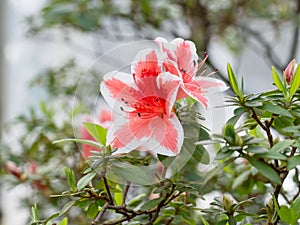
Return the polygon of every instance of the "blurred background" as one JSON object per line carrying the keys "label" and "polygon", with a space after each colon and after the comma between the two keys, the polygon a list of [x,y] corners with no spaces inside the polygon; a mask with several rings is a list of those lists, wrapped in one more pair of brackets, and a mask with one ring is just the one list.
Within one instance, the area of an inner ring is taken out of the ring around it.
{"label": "blurred background", "polygon": [[[168,0],[164,1],[154,0],[25,0],[1,0],[0,5],[0,99],[1,151],[0,159],[1,167],[0,179],[1,191],[1,213],[0,224],[6,225],[10,224],[19,225],[28,224],[30,208],[36,201],[41,207],[41,215],[48,215],[56,210],[62,200],[53,199],[49,200],[48,195],[64,190],[63,175],[63,166],[68,165],[76,171],[81,169],[80,156],[77,144],[72,144],[62,147],[51,144],[53,140],[80,135],[80,126],[73,129],[72,119],[81,120],[88,114],[98,115],[94,100],[99,96],[99,85],[102,75],[119,60],[118,65],[131,60],[130,54],[124,56],[109,54],[102,58],[101,63],[91,67],[93,61],[104,54],[121,45],[146,40],[151,40],[160,35],[170,41],[176,37],[180,37],[194,41],[201,57],[207,52],[209,53],[208,65],[219,70],[218,77],[226,82],[226,65],[228,61],[239,76],[244,76],[246,93],[265,91],[272,88],[271,69],[272,64],[278,71],[283,71],[290,60],[299,57],[299,48],[300,0]],[[84,224],[84,219],[74,212],[73,219],[79,224]]]}

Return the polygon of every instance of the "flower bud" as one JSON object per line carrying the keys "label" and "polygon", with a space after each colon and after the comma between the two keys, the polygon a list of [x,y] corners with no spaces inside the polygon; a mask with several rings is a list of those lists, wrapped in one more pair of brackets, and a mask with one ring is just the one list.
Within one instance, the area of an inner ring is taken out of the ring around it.
{"label": "flower bud", "polygon": [[297,69],[298,65],[297,63],[296,65],[296,60],[294,59],[290,61],[290,62],[284,71],[284,75],[287,83],[289,84],[291,83]]}
{"label": "flower bud", "polygon": [[25,179],[24,175],[20,170],[18,166],[12,161],[7,161],[4,166],[4,168],[7,172],[11,174],[20,180],[24,180]]}
{"label": "flower bud", "polygon": [[228,196],[224,195],[223,198],[223,204],[224,208],[227,212],[231,211],[231,207],[233,204],[233,203]]}

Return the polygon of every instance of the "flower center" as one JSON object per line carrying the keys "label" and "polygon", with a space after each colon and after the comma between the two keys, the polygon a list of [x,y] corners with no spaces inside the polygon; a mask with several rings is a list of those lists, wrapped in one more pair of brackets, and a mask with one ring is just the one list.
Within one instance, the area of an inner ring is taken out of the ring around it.
{"label": "flower center", "polygon": [[153,96],[148,96],[141,99],[134,103],[131,103],[127,102],[123,99],[125,104],[134,109],[134,110],[128,113],[133,113],[135,114],[142,119],[147,119],[158,116],[163,117],[164,114],[166,114],[166,100],[159,97]]}

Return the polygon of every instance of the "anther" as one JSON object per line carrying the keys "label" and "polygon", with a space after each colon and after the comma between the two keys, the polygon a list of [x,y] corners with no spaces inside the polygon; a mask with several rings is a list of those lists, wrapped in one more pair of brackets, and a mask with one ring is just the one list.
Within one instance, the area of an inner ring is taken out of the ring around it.
{"label": "anther", "polygon": [[196,61],[194,59],[193,61],[193,65],[195,68],[196,64]]}
{"label": "anther", "polygon": [[141,118],[141,113],[140,112],[137,113],[139,118],[140,116]]}
{"label": "anther", "polygon": [[120,107],[121,111],[124,111],[123,107]]}
{"label": "anther", "polygon": [[155,100],[157,103],[159,101],[157,97]]}

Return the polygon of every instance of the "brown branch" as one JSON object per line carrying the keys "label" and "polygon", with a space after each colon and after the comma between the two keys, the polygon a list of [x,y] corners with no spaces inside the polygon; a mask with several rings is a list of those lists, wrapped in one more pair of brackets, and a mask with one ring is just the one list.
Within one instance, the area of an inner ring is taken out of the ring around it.
{"label": "brown branch", "polygon": [[94,221],[93,220],[92,225],[94,225],[98,224],[98,223],[105,213],[109,205],[110,204],[106,203],[105,204],[101,210],[98,214]]}
{"label": "brown branch", "polygon": [[273,50],[274,49],[273,45],[269,44],[261,35],[260,33],[256,31],[251,29],[251,28],[241,24],[237,24],[237,27],[241,29],[243,34],[244,33],[247,35],[245,36],[250,36],[258,42],[264,50],[264,54],[268,57],[265,57],[265,59],[269,60],[269,63],[279,69],[282,70],[283,67],[280,62],[279,58],[278,58]]}
{"label": "brown branch", "polygon": [[126,204],[126,200],[127,196],[130,186],[131,183],[130,182],[126,182],[128,183],[126,184],[124,193],[122,205],[125,205]]}

